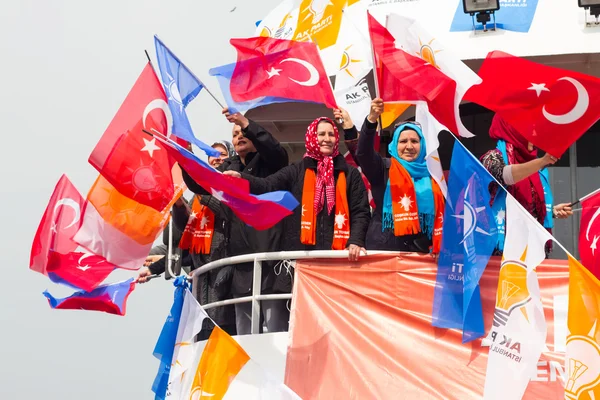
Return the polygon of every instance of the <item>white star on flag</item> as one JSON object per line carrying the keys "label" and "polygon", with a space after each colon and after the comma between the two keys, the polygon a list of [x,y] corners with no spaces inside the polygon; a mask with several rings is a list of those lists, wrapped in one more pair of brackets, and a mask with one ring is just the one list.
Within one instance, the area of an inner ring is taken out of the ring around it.
{"label": "white star on flag", "polygon": [[218,191],[211,188],[211,192],[213,197],[214,197],[218,200],[224,203],[227,203],[227,201],[223,196],[223,191]]}
{"label": "white star on flag", "polygon": [[532,86],[527,89],[530,90],[534,90],[536,93],[539,98],[540,96],[542,91],[550,91],[549,89],[544,86],[547,84],[543,83],[539,84],[532,83]]}
{"label": "white star on flag", "polygon": [[280,76],[279,72],[283,71],[281,69],[277,69],[273,67],[270,69],[272,70],[266,71],[268,75],[268,79],[272,78],[274,76]]}
{"label": "white star on flag", "polygon": [[597,248],[597,244],[598,240],[600,237],[595,235],[592,243],[590,247],[590,248],[592,251],[592,255],[595,255],[595,251]]}
{"label": "white star on flag", "polygon": [[156,145],[156,139],[154,138],[151,140],[147,140],[146,138],[142,138],[145,144],[145,146],[140,150],[143,151],[147,151],[151,158],[152,156],[153,158],[153,152],[156,150],[160,150],[160,147]]}

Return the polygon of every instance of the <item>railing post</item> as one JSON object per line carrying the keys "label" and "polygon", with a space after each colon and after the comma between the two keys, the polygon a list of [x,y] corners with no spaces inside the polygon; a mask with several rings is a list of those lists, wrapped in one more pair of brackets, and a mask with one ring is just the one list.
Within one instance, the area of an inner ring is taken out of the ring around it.
{"label": "railing post", "polygon": [[261,293],[262,269],[262,261],[255,258],[254,260],[253,275],[252,299],[251,330],[251,334],[260,334],[260,317],[261,313],[260,306],[260,302],[257,298]]}

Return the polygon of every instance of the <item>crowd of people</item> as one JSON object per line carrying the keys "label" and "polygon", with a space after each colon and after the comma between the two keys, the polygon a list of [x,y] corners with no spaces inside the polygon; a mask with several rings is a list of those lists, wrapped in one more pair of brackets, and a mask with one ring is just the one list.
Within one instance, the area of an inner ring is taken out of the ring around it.
{"label": "crowd of people", "polygon": [[[308,126],[305,136],[306,152],[301,160],[289,165],[288,154],[274,136],[255,122],[238,113],[222,112],[233,125],[232,141],[215,142],[212,146],[222,154],[218,157],[209,157],[209,164],[223,173],[248,180],[253,194],[282,190],[291,192],[300,203],[293,213],[268,230],[259,231],[247,225],[182,170],[184,181],[194,196],[188,200],[180,198],[172,209],[173,244],[180,249],[182,262],[193,270],[218,259],[251,253],[300,250],[348,250],[350,263],[356,261],[369,250],[382,250],[427,253],[435,257],[440,250],[445,199],[440,187],[430,174],[426,162],[427,149],[421,126],[412,120],[396,125],[385,158],[375,151],[378,121],[384,109],[383,100],[375,98],[359,132],[345,109],[333,109],[334,120],[341,122],[346,147],[370,184],[375,207],[370,207],[366,188],[360,171],[349,164],[339,151],[340,135],[337,124],[328,117],[317,118]],[[486,153],[481,160],[490,173],[543,225],[551,230],[553,218],[565,218],[573,214],[568,204],[553,205],[546,167],[558,160],[548,154],[538,159],[537,149],[499,116],[495,115],[489,135],[497,141],[497,148]],[[197,299],[203,304],[251,295],[253,281],[253,262],[215,269],[197,278]],[[209,317],[230,334],[249,334],[251,330],[251,302],[208,309]],[[262,294],[291,293],[293,272],[290,268],[281,268],[276,262],[262,262]],[[261,301],[261,324],[270,332],[287,331],[289,318],[289,303],[285,300]],[[164,273],[168,235],[164,235],[164,245],[153,250],[139,274],[138,282],[145,282],[150,275]],[[496,184],[490,184],[491,207],[497,212],[503,209],[506,195]],[[496,254],[502,254],[503,236],[499,235]],[[496,218],[500,225],[503,218]]]}

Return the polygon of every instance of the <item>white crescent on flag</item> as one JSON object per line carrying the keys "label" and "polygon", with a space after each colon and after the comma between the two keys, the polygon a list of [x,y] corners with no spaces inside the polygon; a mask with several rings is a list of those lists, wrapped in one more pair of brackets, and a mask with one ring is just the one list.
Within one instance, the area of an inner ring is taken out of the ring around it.
{"label": "white crescent on flag", "polygon": [[56,204],[54,208],[54,213],[56,213],[57,209],[61,206],[66,206],[70,207],[75,211],[75,215],[72,221],[66,226],[62,229],[67,229],[79,222],[81,214],[79,204],[74,200],[70,198],[64,198],[59,200]]}
{"label": "white crescent on flag", "polygon": [[163,112],[167,121],[167,132],[166,137],[169,138],[172,132],[173,118],[170,110],[167,103],[162,99],[154,99],[149,103],[144,110],[143,115],[143,120],[142,120],[144,128],[146,128],[146,118],[150,112],[156,109],[161,109]]}
{"label": "white crescent on flag", "polygon": [[288,77],[291,81],[303,86],[314,86],[318,83],[320,78],[318,70],[310,63],[304,60],[296,58],[288,58],[281,61],[280,64],[287,62],[293,62],[301,65],[305,67],[310,74],[310,78],[305,81],[299,81],[292,78]]}
{"label": "white crescent on flag", "polygon": [[564,77],[557,80],[559,81],[563,80],[571,83],[577,89],[577,101],[572,110],[567,113],[561,115],[557,115],[549,113],[544,105],[542,110],[544,117],[551,122],[558,125],[564,125],[572,123],[580,119],[586,112],[589,106],[589,94],[583,85],[578,81],[569,77]]}
{"label": "white crescent on flag", "polygon": [[600,207],[596,209],[596,210],[589,222],[586,231],[586,238],[589,242],[590,241],[589,234],[591,227],[592,227],[595,220],[600,214]]}

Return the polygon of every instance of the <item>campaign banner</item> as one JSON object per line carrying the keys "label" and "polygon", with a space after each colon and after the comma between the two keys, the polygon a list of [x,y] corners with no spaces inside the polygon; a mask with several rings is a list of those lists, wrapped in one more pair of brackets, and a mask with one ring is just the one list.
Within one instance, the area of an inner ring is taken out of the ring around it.
{"label": "campaign banner", "polygon": [[[303,399],[383,399],[400,398],[426,400],[431,399],[482,399],[486,380],[503,380],[499,374],[486,374],[489,353],[504,355],[517,369],[529,343],[521,343],[503,335],[492,335],[483,346],[481,338],[463,345],[461,330],[434,328],[431,321],[437,266],[432,256],[401,253],[396,256],[368,256],[354,264],[344,260],[298,260],[296,265],[290,327],[290,340],[287,353],[285,383]],[[566,260],[546,260],[536,268],[547,327],[546,347],[529,382],[523,399],[564,400],[564,386],[568,378],[564,365],[567,331],[567,309],[569,270]],[[492,257],[480,281],[480,288],[486,333],[492,330],[495,312],[500,308],[508,313],[522,313],[529,291],[508,282],[498,286],[500,257]],[[463,280],[463,264],[455,264],[447,280]]]}
{"label": "campaign banner", "polygon": [[[500,9],[494,13],[497,27],[504,30],[510,31],[521,32],[525,33],[529,31],[534,18],[538,3],[538,0],[499,0]],[[473,20],[471,15],[464,13],[463,0],[457,0],[458,4],[450,29],[451,32],[462,31],[469,31],[473,29]],[[482,24],[474,22],[477,30],[483,29]],[[489,28],[493,22],[493,16],[487,26]]]}

